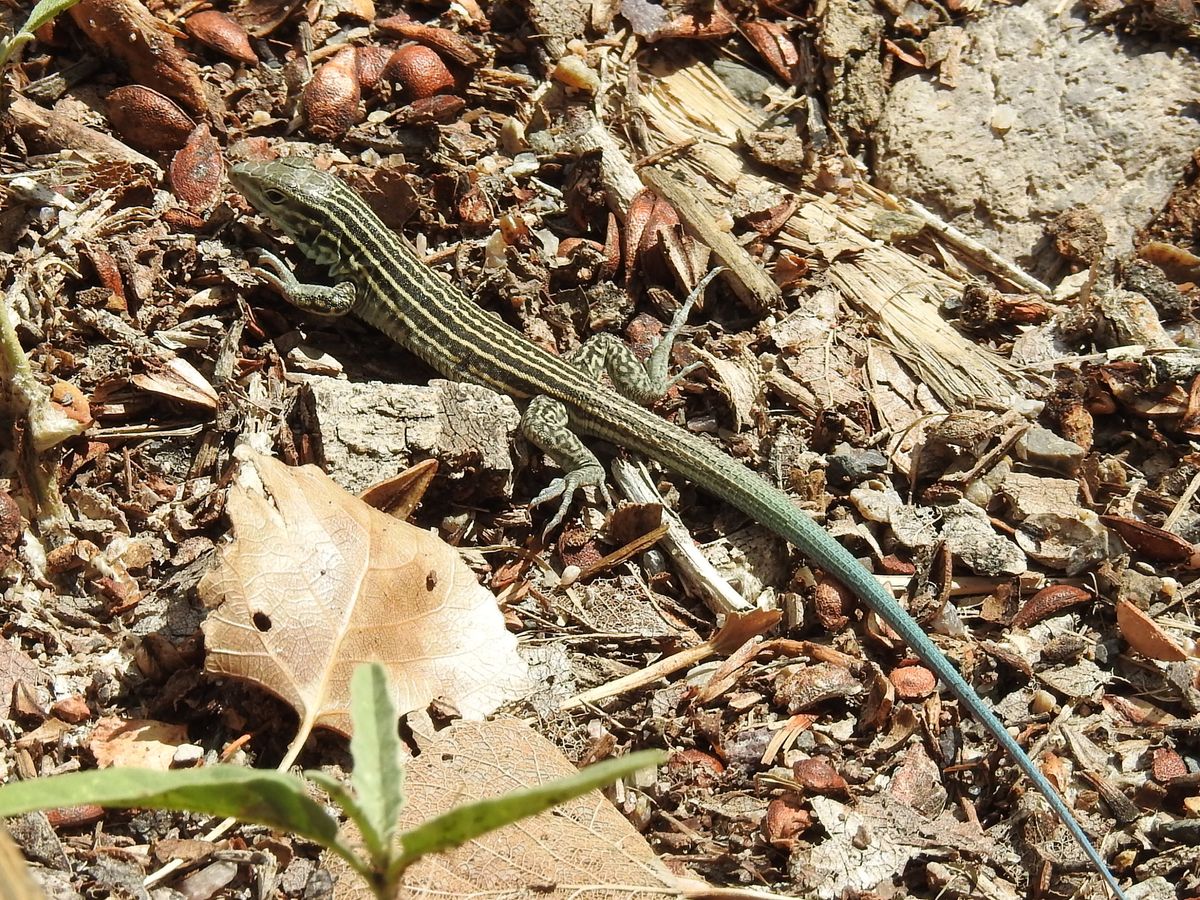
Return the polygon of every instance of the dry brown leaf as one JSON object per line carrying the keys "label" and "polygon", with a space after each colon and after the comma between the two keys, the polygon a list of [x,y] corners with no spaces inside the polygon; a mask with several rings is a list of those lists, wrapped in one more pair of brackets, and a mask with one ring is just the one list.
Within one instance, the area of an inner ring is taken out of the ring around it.
{"label": "dry brown leaf", "polygon": [[727,401],[736,418],[734,428],[739,431],[754,425],[754,411],[763,392],[763,371],[757,359],[747,348],[743,347],[730,356],[718,357],[701,349],[694,350],[697,357],[715,377],[713,384]]}
{"label": "dry brown leaf", "polygon": [[746,613],[731,613],[727,615],[719,630],[709,641],[718,654],[730,654],[753,637],[763,635],[775,627],[782,620],[782,612],[778,610],[752,610]]}
{"label": "dry brown leaf", "polygon": [[1105,710],[1116,717],[1132,724],[1158,728],[1173,728],[1178,722],[1177,717],[1168,711],[1145,699],[1136,697],[1120,697],[1107,693],[1102,700]]}
{"label": "dry brown leaf", "polygon": [[105,717],[99,721],[92,731],[88,745],[99,767],[145,768],[161,770],[169,769],[178,747],[188,741],[186,726],[153,720],[123,719],[116,717]]}
{"label": "dry brown leaf", "polygon": [[159,19],[138,0],[82,0],[70,9],[70,14],[76,24],[101,51],[122,63],[133,82],[147,86],[179,102],[193,115],[206,115],[208,104],[197,64],[185,54],[174,39],[182,34]]}
{"label": "dry brown leaf", "polygon": [[1100,515],[1100,522],[1116,531],[1123,541],[1135,552],[1157,562],[1180,566],[1186,569],[1200,569],[1200,549],[1172,532],[1126,516]]}
{"label": "dry brown leaf", "polygon": [[5,887],[5,896],[27,900],[31,900],[44,896],[39,887],[33,880],[20,849],[4,827],[0,825],[0,881]]}
{"label": "dry brown leaf", "polygon": [[[205,621],[206,671],[253,681],[292,705],[301,717],[300,740],[315,726],[349,734],[349,683],[353,668],[360,662],[380,661],[390,673],[401,714],[423,708],[436,698],[447,700],[466,718],[482,718],[526,686],[526,668],[493,597],[462,562],[455,549],[433,535],[377,511],[340,488],[314,466],[291,468],[269,457],[256,456],[242,467],[227,504],[236,539],[223,553],[220,565],[202,579],[199,592],[209,607],[223,604]],[[263,483],[257,491],[248,486],[255,471]]]}
{"label": "dry brown leaf", "polygon": [[1182,661],[1188,659],[1188,655],[1151,617],[1127,600],[1118,601],[1116,609],[1118,625],[1125,640],[1137,651],[1148,658],[1166,661]]}
{"label": "dry brown leaf", "polygon": [[146,373],[133,375],[130,380],[132,384],[144,390],[180,403],[213,411],[217,409],[219,401],[216,391],[204,376],[183,358],[175,357],[161,364],[155,363],[148,364]]}
{"label": "dry brown leaf", "polygon": [[[592,900],[659,900],[678,895],[676,881],[641,835],[601,793],[593,791],[553,809],[485,835],[450,852],[426,857],[409,869],[398,898],[499,897],[509,900],[583,898]],[[407,803],[400,817],[400,829],[408,829],[459,804],[498,795],[577,773],[575,767],[551,742],[517,720],[501,719],[483,723],[460,723],[439,733],[405,769]],[[326,862],[336,878],[334,900],[368,900],[372,896],[363,881],[350,873],[344,862],[326,856]]]}
{"label": "dry brown leaf", "polygon": [[[789,887],[796,896],[834,897],[864,895],[905,869],[908,861],[927,852],[931,842],[939,847],[953,848],[965,856],[978,855],[984,858],[998,859],[996,843],[990,835],[981,832],[977,824],[958,821],[949,810],[931,818],[885,794],[877,797],[858,797],[851,806],[829,797],[817,796],[808,799],[813,818],[827,831],[828,838],[820,843],[797,845],[791,865],[796,878]],[[987,890],[972,895],[994,897],[1004,896]]]}
{"label": "dry brown leaf", "polygon": [[359,498],[370,506],[403,521],[408,520],[428,489],[438,469],[437,459],[428,459],[417,463],[391,477],[375,483],[359,493]]}
{"label": "dry brown leaf", "polygon": [[287,20],[294,11],[303,4],[302,0],[287,0],[283,3],[276,0],[248,0],[231,11],[236,21],[244,27],[252,37],[261,38],[270,34]]}
{"label": "dry brown leaf", "polygon": [[0,641],[0,718],[7,718],[10,713],[13,700],[13,690],[20,681],[31,686],[43,678],[39,665],[22,650],[6,641]]}

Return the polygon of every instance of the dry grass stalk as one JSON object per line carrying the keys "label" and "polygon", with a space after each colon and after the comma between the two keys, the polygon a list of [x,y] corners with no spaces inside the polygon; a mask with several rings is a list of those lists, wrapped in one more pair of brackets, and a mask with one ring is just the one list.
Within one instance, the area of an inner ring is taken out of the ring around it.
{"label": "dry grass stalk", "polygon": [[759,129],[760,115],[732,95],[707,66],[696,62],[643,83],[639,110],[647,119],[646,135],[655,145],[650,150],[694,140],[694,145],[659,164],[673,178],[685,177],[693,191],[715,209],[723,208],[736,190],[745,191],[782,187],[797,194],[801,203],[776,240],[815,258],[828,260],[828,277],[850,305],[873,321],[877,335],[906,363],[941,401],[951,408],[1010,405],[1014,394],[1023,394],[1023,381],[1015,366],[957,333],[940,315],[941,300],[960,291],[963,284],[899,248],[871,238],[871,223],[879,216],[903,208],[894,198],[862,184],[853,196],[822,197],[785,182],[776,182],[748,170],[741,155],[733,149],[741,133]]}

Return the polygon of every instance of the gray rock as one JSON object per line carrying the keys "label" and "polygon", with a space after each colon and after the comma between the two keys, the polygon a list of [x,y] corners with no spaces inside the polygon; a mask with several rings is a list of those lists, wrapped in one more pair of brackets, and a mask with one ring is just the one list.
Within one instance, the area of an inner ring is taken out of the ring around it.
{"label": "gray rock", "polygon": [[1083,447],[1060,436],[1043,427],[1035,425],[1029,428],[1018,440],[1014,448],[1015,455],[1022,461],[1040,467],[1073,475],[1077,472],[1086,452]]}
{"label": "gray rock", "polygon": [[1026,558],[1020,549],[1009,539],[996,533],[987,514],[969,502],[962,500],[942,508],[944,522],[942,534],[947,548],[955,558],[980,575],[989,576],[1005,576],[1018,575],[1027,570]]}
{"label": "gray rock", "polygon": [[331,378],[311,378],[309,382],[315,397],[329,475],[344,488],[355,493],[406,468],[411,462],[433,456],[446,467],[442,472],[453,477],[466,473],[472,478],[476,496],[510,497],[513,466],[510,445],[521,416],[510,399],[480,386],[435,380],[427,386],[367,382],[357,383]]}
{"label": "gray rock", "polygon": [[827,475],[832,482],[843,485],[857,485],[872,475],[884,472],[888,463],[887,458],[877,450],[857,448],[846,444],[840,444],[828,458],[827,465]]}
{"label": "gray rock", "polygon": [[892,89],[879,129],[878,180],[887,189],[920,202],[996,250],[1039,272],[1049,272],[1059,261],[1043,239],[1044,227],[1062,211],[1086,203],[1098,210],[1117,253],[1129,248],[1133,232],[1162,204],[1200,141],[1200,121],[1179,111],[1193,102],[1200,82],[1200,61],[1185,49],[1151,47],[1088,25],[1070,5],[1054,0],[1033,0],[1020,6],[990,7],[987,15],[965,25],[966,42],[953,89],[940,86],[935,75],[915,75],[899,81]]}

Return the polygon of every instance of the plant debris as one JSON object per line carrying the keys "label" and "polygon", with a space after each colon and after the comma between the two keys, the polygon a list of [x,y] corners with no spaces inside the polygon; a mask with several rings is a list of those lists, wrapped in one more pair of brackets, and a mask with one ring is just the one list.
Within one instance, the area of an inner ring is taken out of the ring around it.
{"label": "plant debris", "polygon": [[[236,162],[299,155],[344,179],[432,268],[542,347],[564,356],[603,332],[647,356],[689,290],[719,266],[671,357],[677,380],[653,409],[779,486],[898,595],[1053,782],[1120,879],[1158,897],[1200,897],[1195,824],[1200,813],[1200,631],[1197,615],[1200,359],[1197,353],[1197,159],[1175,161],[1192,124],[1172,94],[1190,70],[1196,18],[1179,4],[801,4],[652,2],[443,4],[330,0],[209,6],[82,0],[15,50],[0,77],[0,254],[5,430],[0,506],[4,641],[0,648],[6,780],[111,766],[304,765],[341,775],[347,678],[356,660],[386,659],[404,717],[411,816],[646,746],[670,751],[660,770],[422,864],[412,889],[596,897],[753,890],[756,896],[1073,896],[1095,886],[1055,820],[909,650],[850,594],[760,526],[690,485],[601,442],[618,508],[590,497],[544,542],[545,514],[528,503],[558,473],[521,439],[514,402],[479,386],[448,383],[359,321],[306,316],[251,274],[263,249],[287,258],[305,280],[319,274],[229,187],[224,174]],[[5,885],[31,875],[47,896],[327,897],[348,888],[306,839],[247,826],[225,835],[199,816],[82,807],[14,818],[0,836]],[[1014,19],[1062,41],[1063,66],[980,37]],[[1047,174],[1016,151],[1063,141],[1075,170]],[[1139,78],[1153,53],[1142,33],[1170,43],[1159,97]],[[1061,98],[1062,121],[1024,106],[1024,95]],[[1157,96],[1133,124],[1121,96]],[[955,181],[958,164],[983,158],[985,176]],[[1169,137],[1158,154],[1123,132]],[[965,130],[922,143],[928,125]]]}

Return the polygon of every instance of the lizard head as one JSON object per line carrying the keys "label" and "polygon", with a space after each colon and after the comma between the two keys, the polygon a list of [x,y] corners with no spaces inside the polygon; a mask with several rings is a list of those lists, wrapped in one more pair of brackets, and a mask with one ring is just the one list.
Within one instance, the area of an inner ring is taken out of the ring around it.
{"label": "lizard head", "polygon": [[281,230],[302,247],[311,243],[313,239],[331,219],[330,212],[338,210],[338,199],[352,193],[347,185],[331,174],[318,170],[308,161],[295,158],[283,158],[277,160],[244,162],[234,165],[229,171],[229,180],[261,214],[266,216]]}

